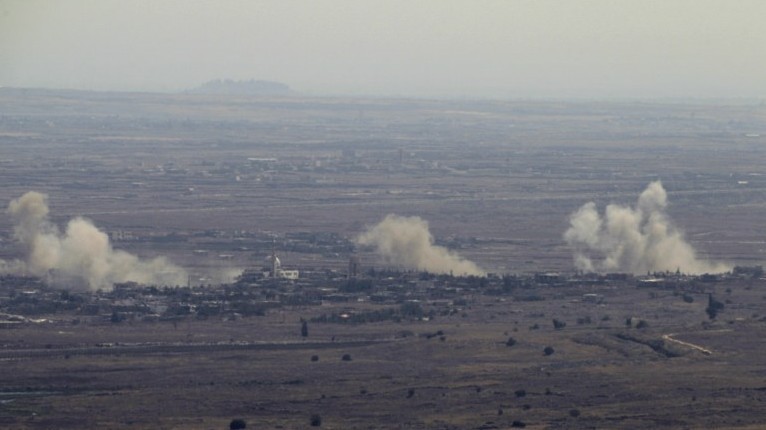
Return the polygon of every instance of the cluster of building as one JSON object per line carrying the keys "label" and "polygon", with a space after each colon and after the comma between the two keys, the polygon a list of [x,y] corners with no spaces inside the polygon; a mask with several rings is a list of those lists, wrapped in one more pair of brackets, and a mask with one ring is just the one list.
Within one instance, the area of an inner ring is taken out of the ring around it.
{"label": "cluster of building", "polygon": [[729,274],[693,276],[676,273],[656,273],[638,277],[630,274],[576,274],[542,273],[527,275],[490,275],[486,277],[439,275],[423,272],[407,272],[370,269],[362,273],[358,258],[351,257],[347,272],[331,270],[301,272],[284,268],[276,253],[272,253],[270,268],[244,271],[234,283],[202,286],[146,286],[133,283],[118,284],[110,291],[79,292],[54,288],[38,278],[8,275],[0,276],[0,327],[13,327],[19,324],[47,322],[53,320],[80,323],[118,323],[124,321],[171,321],[189,317],[231,319],[264,314],[272,309],[288,306],[315,306],[346,304],[350,307],[360,303],[376,305],[400,306],[413,303],[445,312],[458,312],[477,296],[504,296],[516,301],[541,301],[539,290],[583,291],[581,302],[602,303],[605,296],[599,292],[606,288],[653,288],[703,294],[719,282],[748,279],[763,279],[762,267],[738,267]]}

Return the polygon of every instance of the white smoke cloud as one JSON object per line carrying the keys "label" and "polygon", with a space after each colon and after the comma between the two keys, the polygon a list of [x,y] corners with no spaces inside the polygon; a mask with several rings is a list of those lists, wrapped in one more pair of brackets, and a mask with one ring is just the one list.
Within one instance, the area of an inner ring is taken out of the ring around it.
{"label": "white smoke cloud", "polygon": [[665,211],[667,204],[667,195],[660,181],[656,181],[649,184],[641,194],[635,208],[613,204],[608,205],[603,217],[598,213],[595,203],[588,202],[570,216],[570,226],[564,235],[564,239],[574,250],[575,265],[581,271],[616,271],[640,274],[648,272],[673,271],[679,269],[686,274],[718,273],[725,272],[731,269],[730,265],[698,259],[692,246],[684,240],[683,234],[672,225]]}
{"label": "white smoke cloud", "polygon": [[14,222],[14,236],[24,248],[26,257],[25,261],[0,262],[0,270],[7,272],[23,272],[42,277],[51,276],[54,283],[85,283],[91,289],[111,289],[114,283],[133,281],[141,284],[178,285],[186,282],[186,272],[181,268],[170,263],[162,257],[149,260],[141,260],[136,256],[126,252],[113,249],[107,235],[92,224],[89,220],[79,217],[70,220],[63,234],[48,218],[47,195],[36,192],[29,192],[10,202],[7,212]]}
{"label": "white smoke cloud", "polygon": [[465,259],[443,247],[434,245],[434,239],[429,230],[428,223],[419,217],[405,217],[389,214],[379,223],[357,237],[356,242],[364,246],[373,246],[378,254],[383,257],[387,264],[434,273],[461,275],[473,275],[482,276],[486,273],[474,263]]}

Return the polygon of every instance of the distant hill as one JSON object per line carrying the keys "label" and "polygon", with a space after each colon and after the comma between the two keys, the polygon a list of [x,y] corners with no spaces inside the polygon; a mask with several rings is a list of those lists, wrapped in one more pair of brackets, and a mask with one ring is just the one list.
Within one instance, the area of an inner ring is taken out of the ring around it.
{"label": "distant hill", "polygon": [[196,88],[189,91],[189,93],[206,94],[254,95],[288,95],[292,92],[286,84],[271,81],[255,80],[236,81],[229,79],[223,80],[219,79],[207,82]]}

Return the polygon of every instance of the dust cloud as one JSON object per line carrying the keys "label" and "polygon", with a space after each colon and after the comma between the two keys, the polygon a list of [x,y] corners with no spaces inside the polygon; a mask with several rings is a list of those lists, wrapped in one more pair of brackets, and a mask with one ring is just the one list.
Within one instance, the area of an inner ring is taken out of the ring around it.
{"label": "dust cloud", "polygon": [[47,203],[47,195],[36,192],[29,192],[10,202],[7,211],[14,223],[13,237],[19,241],[24,249],[25,261],[0,261],[0,270],[6,272],[24,273],[48,279],[52,284],[67,287],[76,287],[84,285],[91,289],[111,289],[114,283],[129,282],[156,285],[180,285],[186,283],[187,275],[183,269],[172,264],[162,257],[147,260],[143,260],[127,252],[113,249],[107,234],[101,231],[90,221],[81,217],[74,218],[69,221],[63,234],[49,219],[49,209]]}
{"label": "dust cloud", "polygon": [[575,266],[580,270],[590,272],[600,272],[615,271],[641,274],[649,272],[680,271],[687,274],[720,273],[732,269],[727,264],[699,259],[694,249],[684,238],[682,233],[672,223],[666,213],[667,201],[667,194],[660,181],[655,181],[650,183],[640,196],[635,207],[612,204],[607,206],[603,217],[598,213],[595,203],[591,202],[585,204],[570,216],[570,226],[564,234],[564,239],[574,251]]}
{"label": "dust cloud", "polygon": [[467,275],[484,276],[485,272],[474,263],[461,257],[457,254],[444,247],[435,245],[427,222],[419,217],[404,217],[393,214],[389,214],[379,223],[357,237],[356,241],[359,245],[373,247],[378,254],[389,264],[406,268],[442,274]]}

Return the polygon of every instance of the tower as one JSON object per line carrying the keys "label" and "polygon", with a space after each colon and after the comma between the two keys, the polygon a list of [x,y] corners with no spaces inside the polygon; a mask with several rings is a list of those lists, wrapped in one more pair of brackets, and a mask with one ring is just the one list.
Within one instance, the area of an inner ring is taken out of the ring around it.
{"label": "tower", "polygon": [[275,248],[275,244],[273,242],[271,260],[272,265],[271,272],[271,278],[279,278],[281,275],[281,262],[277,256]]}
{"label": "tower", "polygon": [[348,275],[347,273],[348,279],[355,279],[359,273],[360,265],[360,260],[357,255],[353,255],[349,258]]}

